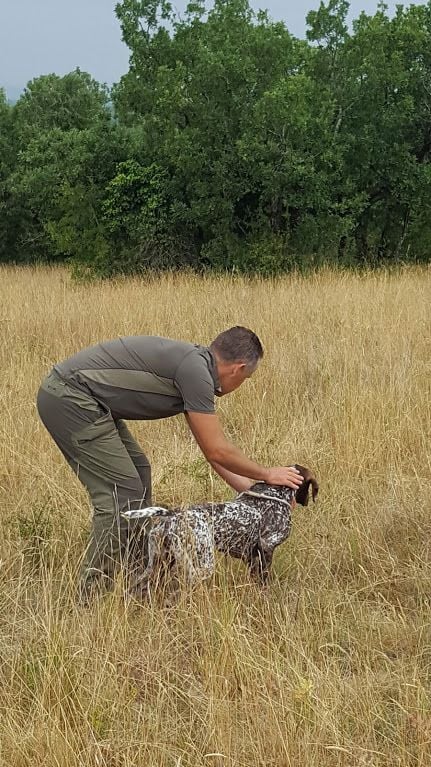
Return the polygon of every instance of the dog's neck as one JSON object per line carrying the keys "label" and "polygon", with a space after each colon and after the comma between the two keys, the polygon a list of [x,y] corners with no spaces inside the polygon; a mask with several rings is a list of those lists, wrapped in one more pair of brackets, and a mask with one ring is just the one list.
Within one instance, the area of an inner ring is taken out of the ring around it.
{"label": "dog's neck", "polygon": [[237,496],[235,500],[236,500],[244,496],[248,496],[270,500],[278,501],[284,505],[288,505],[290,506],[294,497],[294,490],[286,486],[276,486],[270,485],[264,482],[255,482],[249,489],[244,491]]}

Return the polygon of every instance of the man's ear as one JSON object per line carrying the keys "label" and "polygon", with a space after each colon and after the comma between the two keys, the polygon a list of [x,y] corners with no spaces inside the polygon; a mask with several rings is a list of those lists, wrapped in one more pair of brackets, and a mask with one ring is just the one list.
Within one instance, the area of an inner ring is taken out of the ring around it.
{"label": "man's ear", "polygon": [[295,467],[300,473],[304,479],[303,483],[300,486],[295,493],[296,502],[307,507],[309,498],[309,489],[311,484],[313,501],[315,501],[318,493],[319,487],[318,482],[310,470],[305,467],[295,464]]}

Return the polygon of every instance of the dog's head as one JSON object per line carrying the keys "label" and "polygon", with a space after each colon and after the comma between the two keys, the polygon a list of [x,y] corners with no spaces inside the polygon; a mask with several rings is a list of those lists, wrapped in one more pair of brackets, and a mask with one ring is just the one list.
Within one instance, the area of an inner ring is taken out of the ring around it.
{"label": "dog's head", "polygon": [[294,464],[295,468],[299,471],[303,478],[303,481],[299,488],[296,490],[295,495],[296,501],[303,506],[307,506],[309,498],[309,490],[311,485],[313,502],[315,501],[318,493],[319,487],[318,483],[315,477],[309,469],[300,465]]}

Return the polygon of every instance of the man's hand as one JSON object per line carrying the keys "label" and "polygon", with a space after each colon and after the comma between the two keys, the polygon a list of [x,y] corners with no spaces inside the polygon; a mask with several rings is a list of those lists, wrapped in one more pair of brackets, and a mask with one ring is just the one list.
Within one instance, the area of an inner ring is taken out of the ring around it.
{"label": "man's hand", "polygon": [[295,490],[303,483],[303,477],[295,467],[275,467],[268,469],[268,472],[266,482],[272,485],[280,485],[287,486]]}

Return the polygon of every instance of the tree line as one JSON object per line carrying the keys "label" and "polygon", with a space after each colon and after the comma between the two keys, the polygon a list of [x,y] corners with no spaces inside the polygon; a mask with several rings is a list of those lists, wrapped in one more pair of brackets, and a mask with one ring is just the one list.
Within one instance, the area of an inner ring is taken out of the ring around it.
{"label": "tree line", "polygon": [[265,12],[254,12],[246,0],[217,0],[209,11],[201,0],[190,2],[181,18],[166,0],[123,0],[115,6],[124,40],[130,51],[130,69],[111,90],[78,69],[62,77],[50,73],[30,81],[16,104],[10,105],[0,89],[0,261],[17,263],[70,261],[77,272],[105,276],[151,269],[223,269],[270,274],[326,261],[349,265],[430,260],[431,246],[431,2],[406,8],[399,5],[392,18],[383,2],[373,16],[362,12],[349,29],[347,0],[330,0],[308,14],[306,40],[294,38],[284,23],[272,21]]}

